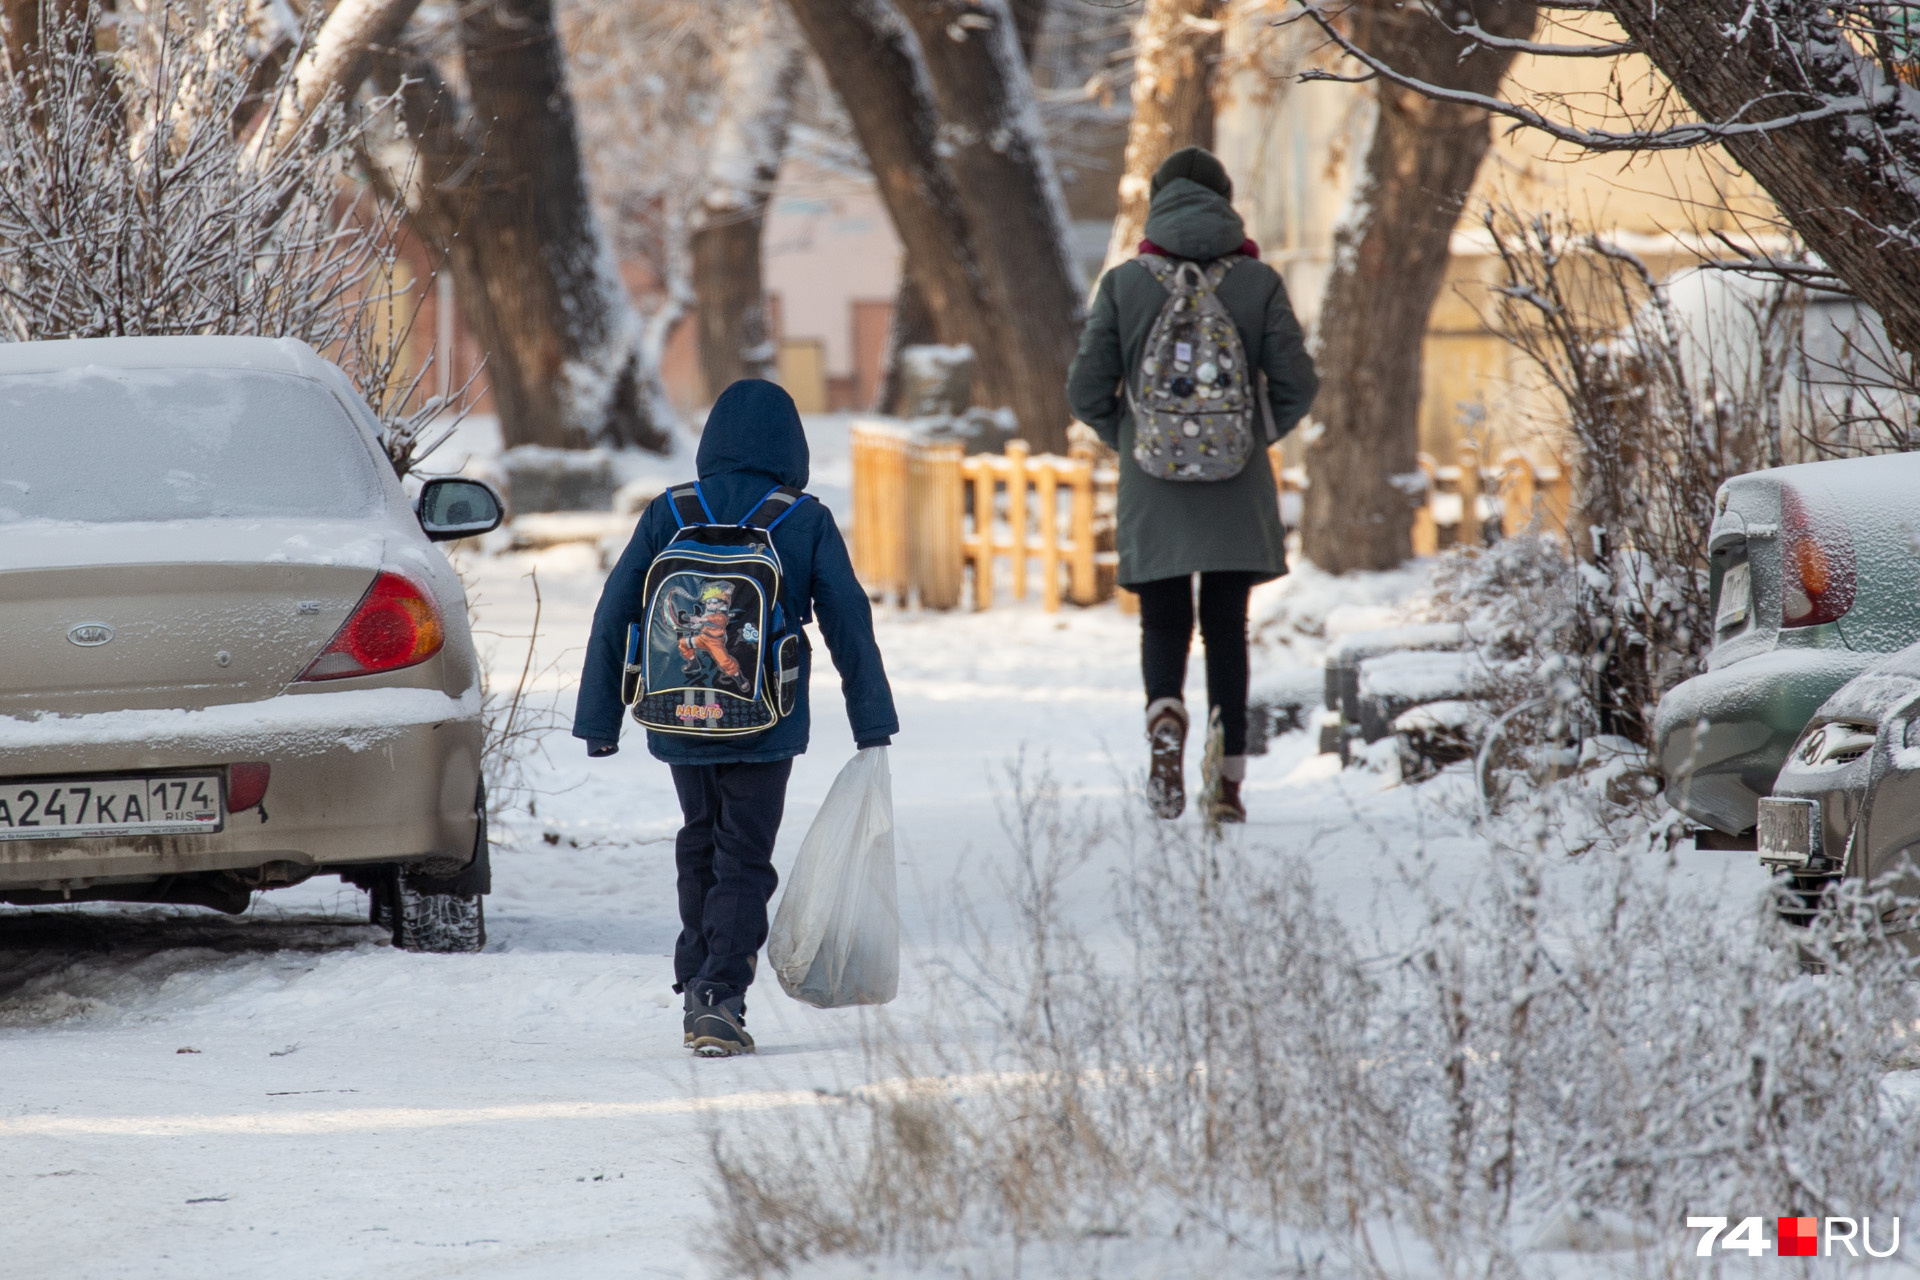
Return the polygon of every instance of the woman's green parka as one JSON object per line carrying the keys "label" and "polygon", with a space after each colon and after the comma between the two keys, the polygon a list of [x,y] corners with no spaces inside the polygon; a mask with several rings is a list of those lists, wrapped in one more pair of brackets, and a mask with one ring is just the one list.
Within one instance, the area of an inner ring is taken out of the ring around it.
{"label": "woman's green parka", "polygon": [[[1166,481],[1146,475],[1132,460],[1134,422],[1125,400],[1150,330],[1168,296],[1147,268],[1132,260],[1108,272],[1100,281],[1069,375],[1067,392],[1072,411],[1120,455],[1117,543],[1120,584],[1129,585],[1209,571],[1249,571],[1270,579],[1287,572],[1274,475],[1263,443],[1264,423],[1256,416],[1254,453],[1238,476],[1219,482]],[[1319,383],[1280,275],[1265,263],[1250,259],[1232,267],[1217,291],[1256,367],[1265,373],[1274,429],[1282,436],[1309,410]],[[1246,237],[1243,222],[1225,197],[1188,178],[1174,178],[1153,196],[1145,237],[1172,256],[1204,263],[1239,250]]]}

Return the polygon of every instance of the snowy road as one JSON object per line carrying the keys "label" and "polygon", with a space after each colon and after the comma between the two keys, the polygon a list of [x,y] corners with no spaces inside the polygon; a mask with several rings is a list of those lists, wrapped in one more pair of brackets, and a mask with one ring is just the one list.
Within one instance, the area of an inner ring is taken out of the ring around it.
{"label": "snowy road", "polygon": [[[667,773],[636,744],[592,766],[561,729],[533,770],[537,814],[512,817],[499,836],[487,953],[457,958],[399,954],[364,924],[364,897],[328,879],[265,897],[237,920],[188,909],[0,910],[0,1187],[10,1208],[0,1229],[0,1277],[482,1277],[699,1275],[709,1133],[749,1126],[869,1078],[860,1040],[870,1014],[806,1010],[763,982],[749,1003],[760,1057],[695,1063],[681,1046],[668,957],[675,931],[670,837],[678,822]],[[1111,607],[1049,615],[1024,605],[964,617],[882,613],[879,630],[905,725],[893,757],[909,964],[894,1022],[912,1026],[925,994],[913,968],[942,950],[959,892],[993,915],[1006,765],[1023,748],[1077,795],[1113,795],[1139,755],[1134,623]],[[1419,839],[1441,857],[1470,843],[1430,799],[1360,770],[1341,775],[1296,732],[1252,763],[1249,841],[1325,853],[1326,876],[1344,901],[1367,905],[1391,855]],[[518,674],[533,602],[526,574],[537,567],[545,600],[537,685],[563,704],[601,576],[590,553],[577,546],[472,565],[497,673]],[[851,743],[830,671],[816,682],[814,746],[796,768],[779,858],[784,868]],[[1105,903],[1105,868],[1088,867],[1075,882],[1078,905],[1091,920]]]}

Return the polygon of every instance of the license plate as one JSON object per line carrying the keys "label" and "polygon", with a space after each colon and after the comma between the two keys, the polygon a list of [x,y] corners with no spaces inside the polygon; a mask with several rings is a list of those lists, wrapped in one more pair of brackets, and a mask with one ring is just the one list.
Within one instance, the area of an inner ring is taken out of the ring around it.
{"label": "license plate", "polygon": [[51,779],[28,782],[0,782],[0,840],[6,840],[216,832],[222,829],[221,787],[218,774],[139,777]]}
{"label": "license plate", "polygon": [[1764,862],[1790,866],[1805,866],[1819,850],[1819,802],[1814,800],[1769,797],[1759,800],[1757,842],[1760,859]]}

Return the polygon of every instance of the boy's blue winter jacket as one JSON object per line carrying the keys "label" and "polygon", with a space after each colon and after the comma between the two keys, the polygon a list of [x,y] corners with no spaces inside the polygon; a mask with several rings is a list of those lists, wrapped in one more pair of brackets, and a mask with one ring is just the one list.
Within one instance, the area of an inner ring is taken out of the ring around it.
{"label": "boy's blue winter jacket", "polygon": [[[802,623],[816,619],[841,680],[855,742],[881,742],[898,731],[896,712],[873,631],[870,604],[853,571],[846,546],[829,511],[811,498],[794,509],[772,533],[788,595]],[[716,520],[734,523],[744,518],[771,489],[779,485],[806,486],[809,452],[796,406],[784,389],[764,380],[738,380],[713,405],[697,450],[696,464],[701,488]],[[619,695],[627,628],[641,614],[645,572],[678,529],[669,498],[663,494],[646,509],[631,541],[607,579],[595,614],[571,733],[591,743],[617,743],[625,716]],[[810,649],[803,652],[796,710],[762,735],[712,742],[648,732],[648,750],[666,763],[691,765],[782,760],[805,752],[809,736]]]}

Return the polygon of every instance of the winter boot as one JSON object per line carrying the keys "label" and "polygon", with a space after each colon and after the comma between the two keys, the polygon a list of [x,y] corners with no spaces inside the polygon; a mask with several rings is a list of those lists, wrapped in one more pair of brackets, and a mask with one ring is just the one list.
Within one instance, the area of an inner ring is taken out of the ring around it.
{"label": "winter boot", "polygon": [[1240,795],[1240,782],[1224,777],[1220,781],[1218,795],[1215,802],[1215,818],[1218,823],[1229,824],[1240,824],[1246,821],[1246,810]]}
{"label": "winter boot", "polygon": [[1240,824],[1246,821],[1246,809],[1241,796],[1241,784],[1245,778],[1246,756],[1222,756],[1219,762],[1216,793],[1213,797],[1213,816],[1215,823]]}
{"label": "winter boot", "polygon": [[1168,697],[1155,700],[1146,710],[1147,734],[1150,747],[1150,769],[1147,787],[1147,795],[1154,814],[1163,819],[1177,819],[1185,809],[1184,776],[1184,750],[1188,724],[1187,712],[1180,700]]}
{"label": "winter boot", "polygon": [[707,1002],[696,1004],[686,1017],[686,1044],[699,1056],[715,1057],[751,1053],[755,1051],[754,1041],[744,1028],[744,1000],[742,996],[733,996],[713,1003],[710,993],[705,996]]}

